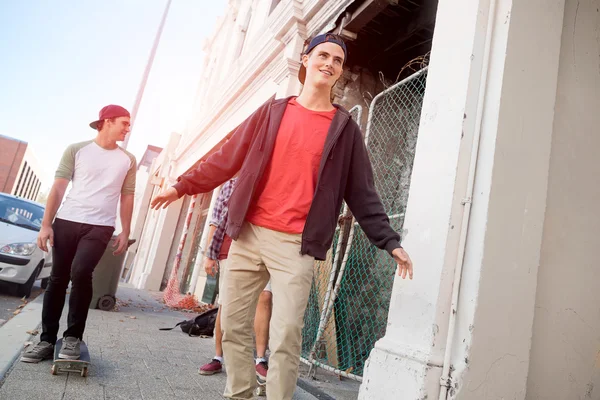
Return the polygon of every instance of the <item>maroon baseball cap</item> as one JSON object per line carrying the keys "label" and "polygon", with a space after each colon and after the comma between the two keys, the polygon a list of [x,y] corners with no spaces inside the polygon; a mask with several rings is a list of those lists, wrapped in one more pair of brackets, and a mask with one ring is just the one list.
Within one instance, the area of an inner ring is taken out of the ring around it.
{"label": "maroon baseball cap", "polygon": [[99,115],[99,119],[90,123],[90,127],[96,130],[97,128],[97,124],[101,121],[107,119],[122,117],[130,117],[130,113],[124,108],[120,106],[116,105],[107,105],[100,110]]}

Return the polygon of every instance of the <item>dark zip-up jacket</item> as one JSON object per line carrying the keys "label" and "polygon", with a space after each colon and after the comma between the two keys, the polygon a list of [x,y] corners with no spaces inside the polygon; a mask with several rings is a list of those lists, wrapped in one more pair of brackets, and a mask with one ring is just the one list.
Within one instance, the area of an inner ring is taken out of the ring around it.
{"label": "dark zip-up jacket", "polygon": [[[332,242],[342,203],[345,200],[364,232],[374,245],[391,253],[400,246],[398,233],[393,230],[381,201],[375,189],[372,168],[360,129],[347,111],[336,104],[337,111],[327,134],[319,169],[317,184],[302,236],[301,252],[323,261]],[[259,182],[271,157],[280,124],[290,98],[276,100],[271,99],[260,107],[234,130],[229,140],[215,153],[210,156],[196,168],[179,177],[174,187],[180,196],[209,192],[230,179],[239,171],[238,181],[230,199],[226,233],[236,241]]]}

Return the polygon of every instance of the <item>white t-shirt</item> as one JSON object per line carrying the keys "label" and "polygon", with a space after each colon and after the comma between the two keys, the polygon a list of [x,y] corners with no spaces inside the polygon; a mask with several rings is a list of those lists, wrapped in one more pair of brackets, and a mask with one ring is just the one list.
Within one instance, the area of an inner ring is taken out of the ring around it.
{"label": "white t-shirt", "polygon": [[64,153],[54,177],[72,180],[72,186],[56,217],[65,220],[81,223],[104,226],[115,226],[118,202],[121,194],[135,194],[136,160],[132,154],[121,148],[106,150],[91,140],[70,145]]}

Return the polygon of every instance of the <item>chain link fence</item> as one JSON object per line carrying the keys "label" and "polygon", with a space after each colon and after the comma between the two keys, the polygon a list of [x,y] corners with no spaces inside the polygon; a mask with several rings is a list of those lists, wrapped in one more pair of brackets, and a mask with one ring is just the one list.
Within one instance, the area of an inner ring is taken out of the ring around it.
{"label": "chain link fence", "polygon": [[[348,209],[344,205],[333,243],[326,260],[315,262],[315,274],[304,321],[302,352],[302,362],[335,372],[339,375],[360,381],[363,373],[364,365],[377,340],[385,334],[387,319],[396,264],[387,253],[374,247],[354,219]],[[402,231],[409,189],[427,74],[427,67],[376,95],[370,106],[365,139],[374,171],[375,184],[393,228],[398,232]],[[351,110],[353,118],[359,122],[362,109],[358,105]]]}

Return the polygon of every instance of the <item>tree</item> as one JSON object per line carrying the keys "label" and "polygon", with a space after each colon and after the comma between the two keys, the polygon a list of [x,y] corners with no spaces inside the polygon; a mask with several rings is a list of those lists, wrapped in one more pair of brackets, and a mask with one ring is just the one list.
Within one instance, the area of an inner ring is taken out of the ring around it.
{"label": "tree", "polygon": [[40,191],[37,198],[37,202],[45,205],[46,204],[49,193],[49,190],[45,190],[47,191]]}

